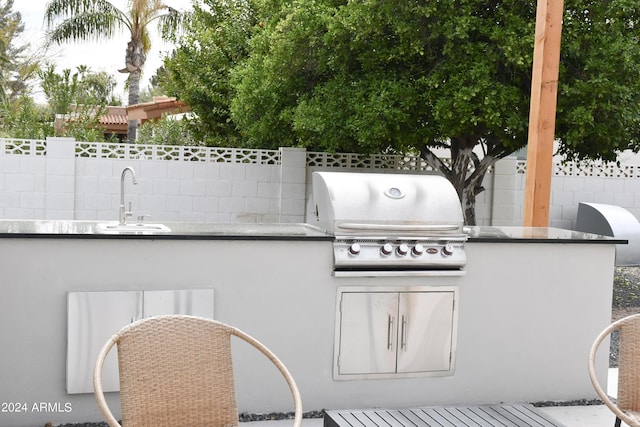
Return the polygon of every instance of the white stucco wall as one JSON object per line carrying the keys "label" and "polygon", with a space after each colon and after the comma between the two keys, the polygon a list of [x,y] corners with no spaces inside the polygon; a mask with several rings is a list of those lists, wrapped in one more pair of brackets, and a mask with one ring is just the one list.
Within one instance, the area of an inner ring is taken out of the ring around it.
{"label": "white stucco wall", "polygon": [[[330,240],[207,240],[155,239],[0,238],[3,295],[0,299],[0,402],[50,402],[73,408],[67,412],[0,413],[0,425],[22,427],[52,423],[97,421],[101,418],[92,395],[70,395],[65,392],[66,354],[67,291],[214,289],[215,296],[214,318],[242,328],[270,347],[290,369],[300,388],[305,410],[424,406],[450,404],[589,399],[595,396],[587,375],[586,361],[591,341],[610,322],[614,245],[603,243],[495,243],[469,242],[465,277],[332,277],[332,246]],[[335,381],[332,376],[334,348],[337,290],[339,286],[436,287],[444,285],[459,288],[456,369],[453,376],[374,380]],[[291,399],[275,370],[258,363],[246,347],[238,347],[238,393],[240,410],[256,413],[291,411]],[[606,354],[599,365],[600,374],[606,375],[607,361]],[[110,403],[117,409],[117,394],[109,395]]]}

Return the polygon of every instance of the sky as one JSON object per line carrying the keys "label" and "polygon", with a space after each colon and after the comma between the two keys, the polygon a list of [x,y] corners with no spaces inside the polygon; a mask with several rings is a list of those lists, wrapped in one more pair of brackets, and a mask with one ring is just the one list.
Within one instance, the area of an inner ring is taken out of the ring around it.
{"label": "sky", "polygon": [[[120,73],[116,70],[124,67],[126,49],[129,38],[125,28],[119,36],[98,42],[88,41],[72,42],[53,47],[47,51],[47,57],[56,64],[56,70],[60,72],[67,68],[75,70],[77,66],[85,65],[95,72],[104,71],[115,77],[118,83],[117,93],[126,105],[127,99],[124,84],[127,74]],[[14,2],[13,10],[21,13],[25,28],[24,35],[25,41],[30,43],[32,50],[44,45],[45,24],[44,19],[44,10],[49,0],[18,0]],[[148,53],[141,81],[141,89],[148,87],[150,79],[161,65],[163,53],[167,52],[171,46],[163,42],[157,34],[153,26],[152,31],[152,50]],[[190,0],[175,0],[170,4],[179,10],[186,8]],[[126,8],[127,0],[111,0],[112,4],[122,9]],[[40,94],[36,93],[36,98]]]}

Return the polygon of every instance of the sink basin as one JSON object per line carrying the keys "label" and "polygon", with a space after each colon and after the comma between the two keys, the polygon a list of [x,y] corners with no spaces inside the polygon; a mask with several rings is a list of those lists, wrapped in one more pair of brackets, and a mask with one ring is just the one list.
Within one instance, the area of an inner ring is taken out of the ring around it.
{"label": "sink basin", "polygon": [[97,225],[97,232],[108,234],[145,234],[166,233],[171,231],[170,228],[162,224],[127,224],[121,225],[117,223],[101,223]]}

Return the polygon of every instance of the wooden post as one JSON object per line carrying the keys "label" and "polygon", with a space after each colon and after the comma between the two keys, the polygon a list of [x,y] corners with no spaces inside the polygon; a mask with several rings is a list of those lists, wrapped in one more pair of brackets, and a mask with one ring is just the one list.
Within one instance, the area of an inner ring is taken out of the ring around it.
{"label": "wooden post", "polygon": [[561,32],[563,11],[563,0],[537,0],[537,6],[535,38],[533,64],[528,142],[524,216],[524,226],[549,227],[549,216],[555,123],[560,51]]}

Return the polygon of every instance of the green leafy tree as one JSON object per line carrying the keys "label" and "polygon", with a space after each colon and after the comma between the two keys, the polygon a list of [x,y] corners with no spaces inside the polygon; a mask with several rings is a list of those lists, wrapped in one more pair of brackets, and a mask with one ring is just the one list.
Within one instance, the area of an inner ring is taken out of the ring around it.
{"label": "green leafy tree", "polygon": [[[45,105],[37,105],[31,96],[23,94],[5,105],[1,133],[5,137],[43,139],[55,135],[72,137],[84,141],[105,141],[105,136],[99,123],[100,117],[105,111],[104,106],[110,101],[114,100],[113,91],[116,83],[112,77],[103,72],[95,73],[85,66],[80,66],[76,72],[66,69],[58,73],[54,66],[49,64],[38,70],[37,75],[41,82],[41,86],[47,102]],[[116,98],[116,104],[120,103]]]}
{"label": "green leafy tree", "polygon": [[206,0],[201,4],[194,4],[191,18],[185,27],[184,36],[175,40],[177,47],[170,57],[164,59],[164,67],[157,76],[160,85],[166,93],[177,97],[185,102],[200,119],[194,131],[202,139],[218,145],[237,145],[239,135],[235,125],[230,118],[229,101],[234,96],[229,79],[231,71],[235,65],[248,56],[248,43],[252,34],[259,25],[253,15],[252,1],[220,0]]}
{"label": "green leafy tree", "polygon": [[24,23],[19,12],[13,11],[14,1],[10,0],[0,1],[0,101],[11,102],[18,99],[21,95],[29,92],[29,82],[35,79],[35,74],[40,64],[41,54],[30,51],[30,43],[23,43],[20,38],[24,31]]}
{"label": "green leafy tree", "polygon": [[50,122],[56,121],[57,125],[55,131],[56,135],[72,137],[84,141],[104,141],[103,131],[99,123],[100,118],[106,111],[106,105],[120,102],[112,95],[116,84],[113,77],[104,72],[93,73],[87,66],[79,66],[75,72],[69,69],[64,69],[61,73],[57,72],[54,65],[49,64],[46,68],[39,72],[42,88],[48,103]]}
{"label": "green leafy tree", "polygon": [[[277,1],[264,1],[252,11],[257,20],[247,59],[234,67],[231,97],[232,119],[250,147],[274,147],[284,145],[304,146],[316,150],[371,152],[417,152],[453,183],[463,203],[467,224],[475,224],[475,199],[487,171],[498,161],[527,144],[536,2],[517,0],[402,1],[384,0],[369,2],[326,0],[287,2],[276,14]],[[596,2],[589,0],[565,0],[556,136],[560,142],[560,152],[571,158],[614,159],[621,149],[640,150],[640,44],[638,38],[640,3],[623,0]],[[445,162],[436,155],[437,149],[450,150],[450,162]]]}
{"label": "green leafy tree", "polygon": [[48,136],[54,135],[54,131],[50,117],[45,107],[37,105],[31,97],[24,94],[6,106],[7,113],[3,122],[2,133],[2,137],[25,139],[44,139]]}
{"label": "green leafy tree", "polygon": [[104,71],[94,72],[86,66],[79,66],[77,70],[80,83],[76,102],[79,104],[92,105],[121,105],[122,101],[115,93],[117,82],[113,76]]}
{"label": "green leafy tree", "polygon": [[64,69],[60,75],[53,64],[48,64],[44,69],[39,72],[39,77],[41,81],[41,86],[47,100],[49,108],[53,115],[60,114],[68,114],[71,110],[77,99],[79,89],[78,88],[78,73],[72,73],[71,69]]}
{"label": "green leafy tree", "polygon": [[55,130],[57,135],[73,138],[78,141],[93,142],[103,142],[106,140],[103,128],[100,124],[100,118],[107,110],[103,107],[99,107],[83,105],[77,105],[74,109],[72,114],[65,115],[69,118]]}
{"label": "green leafy tree", "polygon": [[196,146],[200,144],[193,138],[190,125],[187,119],[176,119],[168,116],[164,116],[156,121],[151,120],[144,123],[140,126],[137,142],[139,144],[168,145],[179,145]]}
{"label": "green leafy tree", "polygon": [[[133,105],[139,103],[140,83],[140,78],[151,44],[149,30],[151,24],[156,21],[164,38],[169,38],[180,26],[184,15],[159,0],[128,0],[128,11],[121,10],[108,1],[104,0],[50,0],[45,10],[45,19],[50,30],[49,37],[52,42],[59,43],[69,41],[99,39],[112,37],[119,30],[126,29],[130,35],[130,40],[127,45],[125,59],[125,67],[118,71],[129,74],[128,83],[128,104]],[[128,139],[130,143],[135,141],[137,127],[137,121],[131,120],[128,125]]]}

